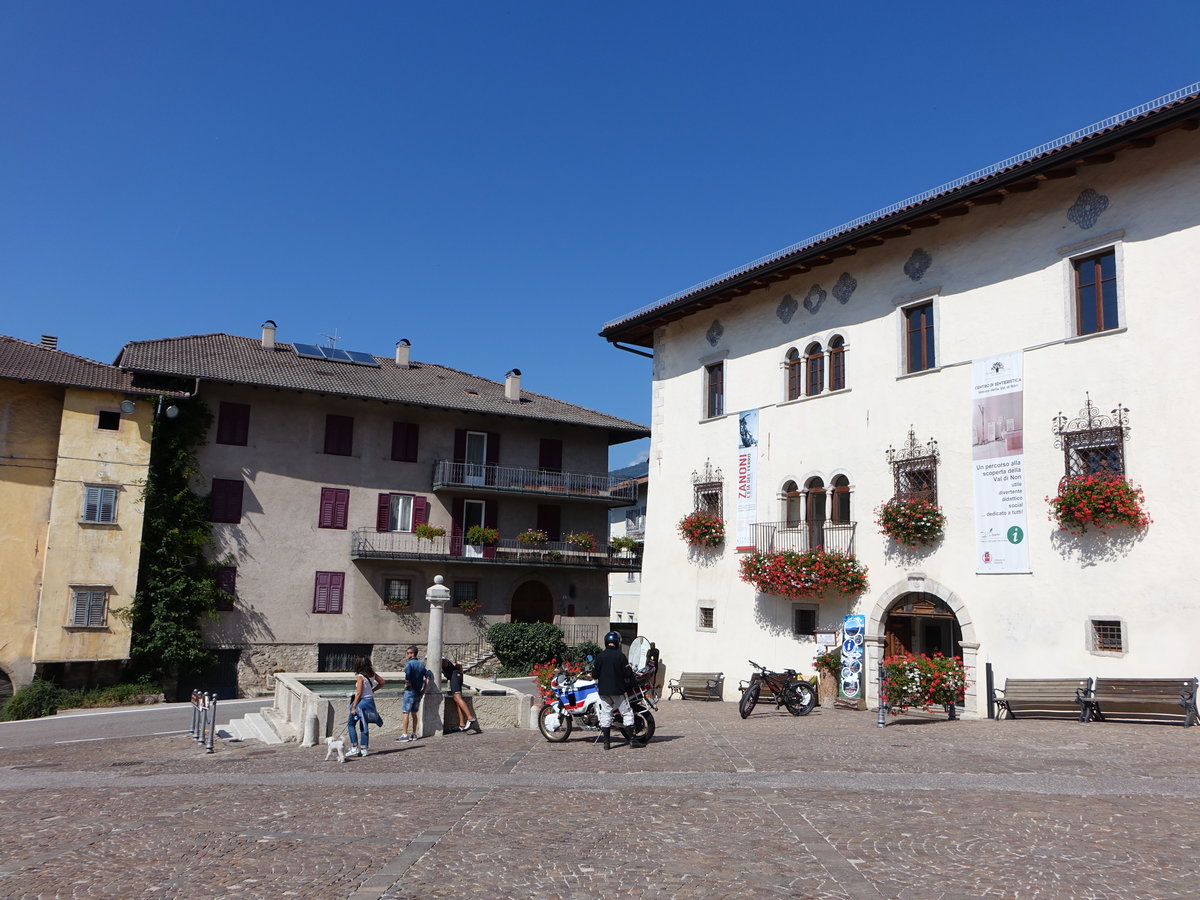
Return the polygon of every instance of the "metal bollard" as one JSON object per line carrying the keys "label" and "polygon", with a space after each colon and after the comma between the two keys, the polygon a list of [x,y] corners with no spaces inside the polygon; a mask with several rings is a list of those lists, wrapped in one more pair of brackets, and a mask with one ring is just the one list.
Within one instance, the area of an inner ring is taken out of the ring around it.
{"label": "metal bollard", "polygon": [[214,752],[214,742],[216,727],[217,705],[217,697],[215,693],[209,694],[211,711],[209,726],[208,738],[205,752],[210,754]]}
{"label": "metal bollard", "polygon": [[886,720],[887,712],[884,687],[884,669],[882,659],[877,663],[879,695],[878,703],[877,727],[881,728],[886,727]]}

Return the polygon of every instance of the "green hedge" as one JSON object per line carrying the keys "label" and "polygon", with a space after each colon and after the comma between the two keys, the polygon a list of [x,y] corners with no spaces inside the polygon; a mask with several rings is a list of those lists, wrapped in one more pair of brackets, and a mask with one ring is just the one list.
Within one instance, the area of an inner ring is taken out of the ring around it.
{"label": "green hedge", "polygon": [[61,708],[90,708],[129,705],[137,695],[161,693],[161,687],[148,683],[119,684],[105,687],[82,690],[67,690],[45,680],[38,679],[18,689],[0,708],[0,721],[8,721],[37,718],[54,715]]}

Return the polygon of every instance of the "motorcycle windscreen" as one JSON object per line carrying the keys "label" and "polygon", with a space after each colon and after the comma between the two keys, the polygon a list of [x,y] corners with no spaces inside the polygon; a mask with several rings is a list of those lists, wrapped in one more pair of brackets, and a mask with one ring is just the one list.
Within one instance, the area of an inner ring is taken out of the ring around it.
{"label": "motorcycle windscreen", "polygon": [[647,654],[650,643],[644,636],[638,636],[631,642],[627,656],[631,666],[635,672],[645,666]]}

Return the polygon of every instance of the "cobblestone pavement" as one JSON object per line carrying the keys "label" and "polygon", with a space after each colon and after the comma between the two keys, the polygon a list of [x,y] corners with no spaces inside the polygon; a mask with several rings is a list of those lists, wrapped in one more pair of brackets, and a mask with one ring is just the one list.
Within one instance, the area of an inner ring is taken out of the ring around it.
{"label": "cobblestone pavement", "polygon": [[1136,724],[898,718],[880,730],[873,713],[819,708],[803,719],[761,707],[743,722],[734,703],[663,702],[655,741],[646,749],[603,749],[584,731],[562,745],[549,744],[535,731],[501,730],[426,739],[411,745],[379,740],[369,758],[324,762],[325,749],[222,741],[209,756],[186,736],[64,745],[31,751],[0,751],[0,898],[239,898],[339,900],[463,897],[583,899],[603,895],[645,898],[774,897],[921,900],[970,898],[1193,898],[1199,896],[1200,728]]}

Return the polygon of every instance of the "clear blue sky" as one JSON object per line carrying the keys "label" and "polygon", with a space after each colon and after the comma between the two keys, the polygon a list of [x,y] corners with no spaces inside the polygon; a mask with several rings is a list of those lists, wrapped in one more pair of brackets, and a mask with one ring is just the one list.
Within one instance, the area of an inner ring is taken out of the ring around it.
{"label": "clear blue sky", "polygon": [[[746,261],[1199,79],[1200,3],[1188,2],[825,4],[799,3],[302,2],[9,0],[0,9],[0,332],[29,340],[56,333],[64,350],[111,362],[125,341],[219,331],[252,336],[266,317],[279,322],[279,340],[318,342],[336,330],[342,347],[390,356],[397,339],[411,339],[414,357],[495,378],[519,366],[527,388],[647,424],[650,418],[650,361],[613,349],[596,335],[604,322]],[[612,466],[625,466],[646,447],[642,441],[614,449]]]}

